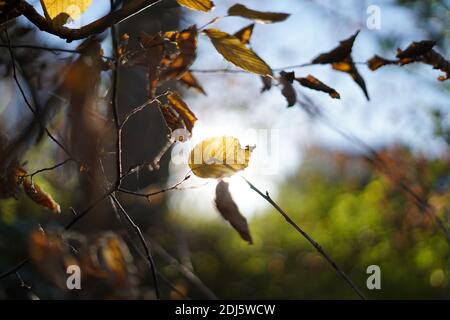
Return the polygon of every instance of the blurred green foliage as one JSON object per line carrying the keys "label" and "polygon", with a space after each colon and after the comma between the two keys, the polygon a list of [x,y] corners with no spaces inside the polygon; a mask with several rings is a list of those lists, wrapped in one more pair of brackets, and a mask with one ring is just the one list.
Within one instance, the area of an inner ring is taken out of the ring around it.
{"label": "blurred green foliage", "polygon": [[[450,298],[449,263],[449,247],[444,235],[440,233],[434,224],[421,215],[413,215],[414,207],[382,176],[368,172],[362,175],[355,175],[354,165],[345,171],[330,171],[330,167],[313,165],[314,161],[304,164],[296,176],[290,178],[280,191],[277,201],[299,225],[317,240],[370,298]],[[212,289],[220,298],[357,298],[354,294],[320,255],[274,210],[270,209],[249,221],[255,245],[250,246],[240,239],[228,224],[218,218],[216,222],[203,222],[199,219],[187,218],[177,218],[176,222],[186,228],[195,271]],[[366,268],[371,264],[380,265],[382,289],[369,291],[366,287]],[[426,165],[433,179],[433,172],[439,175],[446,165],[439,161],[429,161]]]}

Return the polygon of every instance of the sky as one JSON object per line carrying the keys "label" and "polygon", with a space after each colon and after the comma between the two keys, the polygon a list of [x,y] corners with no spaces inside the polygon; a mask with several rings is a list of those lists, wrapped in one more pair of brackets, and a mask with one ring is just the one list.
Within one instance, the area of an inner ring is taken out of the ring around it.
{"label": "sky", "polygon": [[[242,145],[255,145],[256,147],[248,168],[242,174],[263,190],[267,190],[276,198],[278,188],[288,176],[295,173],[301,164],[302,156],[309,147],[318,146],[352,152],[358,151],[357,147],[319,121],[314,121],[299,107],[286,108],[286,103],[277,87],[260,95],[261,82],[258,76],[247,74],[227,74],[195,73],[209,96],[203,96],[191,91],[185,91],[184,98],[199,119],[194,129],[192,140],[176,147],[172,153],[173,158],[180,159],[180,152],[186,159],[190,149],[198,142],[207,137],[226,134],[239,138]],[[372,72],[365,66],[357,66],[366,81],[371,98],[369,103],[348,75],[334,71],[327,65],[295,69],[296,77],[311,74],[341,93],[341,100],[330,99],[328,95],[304,89],[299,89],[315,102],[333,126],[359,138],[374,148],[401,143],[429,156],[437,156],[445,150],[444,143],[433,136],[429,108],[442,108],[449,105],[450,99],[443,84],[435,80],[439,74],[428,66],[388,67]],[[398,46],[404,49],[410,42],[425,39],[425,35],[407,9],[395,6],[391,0],[366,1],[356,0],[329,1],[311,0],[306,1],[290,0],[277,1],[263,0],[250,0],[240,2],[253,9],[291,13],[289,19],[281,23],[256,25],[251,42],[252,49],[272,67],[276,68],[308,62],[319,54],[337,46],[338,42],[361,30],[354,46],[353,56],[355,61],[365,61],[375,54],[386,55],[392,59],[395,53],[385,54],[378,45],[377,36],[392,34],[403,40]],[[217,216],[213,205],[215,182],[193,177],[184,184],[197,187],[186,192],[175,192],[170,195],[169,207],[172,212],[186,212],[213,217]],[[230,190],[241,210],[248,217],[267,209],[266,203],[251,190],[240,177],[230,178]],[[225,68],[235,69],[218,54],[205,36],[200,36],[197,62],[191,67],[198,70]],[[227,9],[237,1],[216,0],[217,7],[210,13],[200,13],[183,8],[181,28],[194,24],[201,26],[217,16],[225,16]],[[68,26],[74,27],[89,23],[109,11],[109,0],[96,0],[80,20]],[[227,17],[210,26],[232,33],[252,22],[238,17]],[[371,4],[380,7],[381,29],[369,30],[366,24],[368,18],[367,9]],[[189,169],[186,164],[171,164],[170,184],[180,181]],[[61,40],[51,36],[47,38],[48,43],[70,46]],[[271,146],[269,152],[265,145]]]}

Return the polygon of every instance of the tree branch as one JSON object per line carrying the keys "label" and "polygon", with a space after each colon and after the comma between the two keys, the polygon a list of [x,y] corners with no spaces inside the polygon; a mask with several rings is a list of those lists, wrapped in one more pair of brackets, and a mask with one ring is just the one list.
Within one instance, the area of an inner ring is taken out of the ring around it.
{"label": "tree branch", "polygon": [[73,29],[65,27],[64,26],[56,28],[52,22],[39,14],[32,5],[31,5],[24,0],[9,0],[9,2],[13,2],[16,11],[24,15],[25,17],[42,31],[55,35],[69,42],[82,39],[104,32],[113,25],[121,22],[160,2],[162,0],[139,0],[129,1],[125,6],[118,10],[110,13],[95,21],[77,29]]}

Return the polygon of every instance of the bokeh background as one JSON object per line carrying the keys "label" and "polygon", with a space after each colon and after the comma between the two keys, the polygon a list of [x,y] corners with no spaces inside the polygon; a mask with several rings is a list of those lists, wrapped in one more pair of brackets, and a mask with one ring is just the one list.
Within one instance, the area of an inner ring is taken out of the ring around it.
{"label": "bokeh background", "polygon": [[[256,145],[255,153],[244,175],[262,190],[266,190],[295,221],[325,248],[369,298],[386,299],[399,298],[450,299],[450,254],[448,240],[421,206],[394,181],[401,181],[430,204],[434,211],[447,225],[450,218],[449,144],[450,140],[450,84],[436,80],[438,72],[427,65],[389,66],[372,73],[365,65],[357,65],[366,81],[371,100],[367,100],[348,75],[336,72],[326,65],[291,69],[299,76],[312,74],[341,93],[341,100],[334,100],[319,92],[300,90],[301,97],[320,109],[324,117],[314,117],[299,105],[288,109],[278,87],[260,94],[261,78],[252,74],[228,72],[208,72],[217,69],[235,70],[214,49],[205,37],[199,37],[198,61],[191,67],[208,96],[168,83],[169,88],[182,90],[183,97],[198,117],[191,142],[173,147],[165,156],[159,171],[143,170],[125,182],[128,189],[150,192],[160,190],[181,180],[190,169],[178,160],[197,142],[208,137],[225,134],[238,137],[243,144]],[[254,243],[248,246],[214,208],[215,181],[191,177],[182,186],[182,190],[174,190],[146,200],[124,195],[120,199],[148,238],[160,273],[162,296],[169,299],[191,298],[354,299],[355,295],[319,254],[285,222],[282,217],[238,177],[229,178],[231,194],[248,220]],[[325,1],[315,0],[290,0],[280,1],[243,1],[246,6],[260,10],[286,12],[292,15],[285,22],[265,25],[257,24],[251,41],[252,48],[274,69],[305,63],[361,29],[352,52],[355,61],[364,62],[376,54],[393,58],[397,48],[404,48],[413,41],[432,39],[437,41],[436,50],[448,58],[450,47],[450,2],[446,0]],[[76,299],[81,298],[131,298],[150,299],[155,297],[151,276],[136,239],[117,217],[109,202],[105,201],[74,228],[76,233],[94,239],[111,230],[122,236],[129,248],[134,280],[113,294],[88,286],[79,293],[56,286],[54,277],[44,274],[45,266],[30,263],[14,275],[0,280],[0,298]],[[62,212],[58,217],[23,198],[0,200],[0,272],[6,270],[28,254],[30,233],[40,226],[45,230],[59,230],[71,217],[70,206],[81,211],[98,191],[85,188],[75,168],[67,166],[37,176],[36,180],[61,204]],[[52,128],[62,135],[67,124],[64,114],[73,101],[59,94],[59,81],[67,64],[76,59],[76,55],[16,49],[28,92],[45,108],[53,108]],[[182,9],[173,1],[163,0],[160,4],[122,23],[118,30],[134,39],[141,30],[151,34],[158,30],[180,29],[195,24],[202,26],[216,16],[222,16],[235,1],[217,1],[215,10],[207,14]],[[11,141],[27,128],[31,118],[12,79],[8,49],[0,48],[0,120],[2,135]],[[155,156],[166,141],[158,113],[150,109],[133,121],[124,138],[125,165],[130,165]],[[63,161],[65,156],[37,132],[21,151],[20,157],[29,172]],[[119,92],[121,115],[146,100],[146,74],[141,68],[122,68]],[[67,44],[63,40],[31,30],[20,32],[32,26],[20,17],[11,28],[14,44],[31,44],[74,49],[80,42]],[[106,117],[111,74],[103,71],[99,82],[97,96],[91,99],[97,117]],[[92,21],[109,11],[109,0],[95,2],[74,26]],[[381,267],[382,290],[366,290],[367,267],[374,264]],[[232,34],[250,22],[240,18],[228,17],[217,22],[214,26]],[[367,9],[372,4],[380,7],[381,29],[367,29]],[[374,149],[389,167],[388,172],[375,168],[366,158]],[[106,150],[100,150],[107,173],[115,157]],[[101,40],[105,54],[111,55],[111,36],[106,32]],[[96,132],[80,132],[80,141],[89,141]]]}

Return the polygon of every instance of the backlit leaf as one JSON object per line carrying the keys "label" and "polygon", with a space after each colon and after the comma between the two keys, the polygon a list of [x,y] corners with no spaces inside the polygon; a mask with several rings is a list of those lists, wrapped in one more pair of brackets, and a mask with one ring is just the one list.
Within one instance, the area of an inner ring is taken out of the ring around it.
{"label": "backlit leaf", "polygon": [[334,89],[330,87],[323,83],[312,75],[308,75],[307,77],[300,78],[296,78],[297,81],[303,86],[311,89],[320,91],[328,93],[331,97],[336,99],[340,99],[340,94]]}
{"label": "backlit leaf", "polygon": [[208,0],[176,0],[179,4],[190,9],[196,10],[199,11],[207,12],[214,8],[214,4],[212,1]]}
{"label": "backlit leaf", "polygon": [[262,75],[271,75],[272,73],[271,68],[257,55],[250,49],[245,46],[238,38],[229,34],[216,29],[208,29],[203,32],[209,37],[217,51],[227,60],[239,67],[245,70]]}
{"label": "backlit leaf", "polygon": [[187,130],[192,134],[192,130],[194,125],[197,120],[195,114],[191,111],[187,105],[181,98],[177,93],[173,92],[167,96],[170,106],[175,110],[182,120]]}
{"label": "backlit leaf", "polygon": [[269,23],[280,22],[286,20],[291,14],[272,12],[263,12],[250,9],[245,6],[241,4],[236,4],[230,7],[228,11],[228,15],[233,16],[237,16],[253,20],[260,23]]}
{"label": "backlit leaf", "polygon": [[196,145],[191,152],[188,164],[194,174],[199,177],[204,178],[219,178],[231,176],[238,171],[244,170],[248,165],[253,147],[247,146],[242,149],[238,139],[230,136],[222,136],[220,137],[215,137],[204,140]]}
{"label": "backlit leaf", "polygon": [[234,36],[238,38],[243,44],[248,44],[251,38],[253,32],[254,26],[254,24],[251,24],[241,29],[234,34]]}
{"label": "backlit leaf", "polygon": [[82,13],[92,4],[92,0],[40,0],[44,11],[45,16],[53,22],[55,26],[62,26],[67,23],[71,21],[79,19]]}
{"label": "backlit leaf", "polygon": [[161,72],[160,79],[162,80],[175,79],[179,79],[188,69],[194,61],[196,57],[197,43],[197,34],[198,34],[196,26],[192,26],[184,30],[174,34],[171,33],[169,36],[174,39],[177,45],[179,52],[177,55],[171,56],[169,61],[167,61],[167,65],[166,69]]}
{"label": "backlit leaf", "polygon": [[246,218],[241,214],[229,191],[228,184],[222,180],[217,184],[215,193],[216,195],[215,200],[215,204],[217,209],[225,220],[229,222],[234,229],[238,232],[242,239],[246,241],[250,244],[252,244],[252,239]]}
{"label": "backlit leaf", "polygon": [[56,213],[60,213],[61,212],[59,204],[53,200],[52,196],[41,189],[37,184],[33,183],[28,179],[23,179],[23,187],[25,192],[28,197],[36,203]]}

